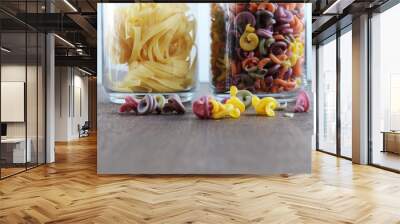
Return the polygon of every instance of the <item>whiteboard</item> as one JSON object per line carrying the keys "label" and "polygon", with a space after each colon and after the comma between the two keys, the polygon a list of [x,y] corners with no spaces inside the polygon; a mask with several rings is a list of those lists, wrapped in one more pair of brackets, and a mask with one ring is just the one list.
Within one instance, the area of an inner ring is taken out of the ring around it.
{"label": "whiteboard", "polygon": [[1,122],[24,122],[24,97],[25,93],[24,82],[1,82]]}

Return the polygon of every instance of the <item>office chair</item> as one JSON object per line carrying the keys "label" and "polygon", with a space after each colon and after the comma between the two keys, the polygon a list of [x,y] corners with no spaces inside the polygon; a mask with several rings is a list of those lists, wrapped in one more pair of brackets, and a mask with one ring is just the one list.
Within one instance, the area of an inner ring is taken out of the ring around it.
{"label": "office chair", "polygon": [[85,122],[80,128],[80,125],[78,125],[79,133],[79,138],[83,137],[87,137],[89,134],[90,126],[89,121],[85,121]]}

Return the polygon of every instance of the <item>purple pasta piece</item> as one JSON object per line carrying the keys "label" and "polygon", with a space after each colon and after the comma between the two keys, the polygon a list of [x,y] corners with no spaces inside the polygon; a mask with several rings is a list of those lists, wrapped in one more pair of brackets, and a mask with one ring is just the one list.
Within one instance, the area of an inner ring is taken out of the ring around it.
{"label": "purple pasta piece", "polygon": [[256,34],[261,37],[267,38],[272,37],[273,33],[271,30],[263,29],[264,28],[259,28],[258,30],[257,28]]}
{"label": "purple pasta piece", "polygon": [[179,114],[184,114],[185,112],[185,108],[181,101],[180,97],[176,94],[172,94],[168,99],[168,105],[170,105],[173,109],[175,111]]}
{"label": "purple pasta piece", "polygon": [[243,33],[247,25],[249,24],[254,27],[256,23],[256,20],[253,14],[247,11],[243,11],[236,15],[235,22],[236,26],[240,33]]}
{"label": "purple pasta piece", "polygon": [[238,46],[235,50],[236,54],[236,56],[239,60],[243,60],[247,57],[246,52],[245,52],[239,47]]}
{"label": "purple pasta piece", "polygon": [[150,114],[153,110],[154,104],[153,97],[151,95],[147,95],[142,99],[140,100],[137,109],[138,113],[143,115],[148,114]]}
{"label": "purple pasta piece", "polygon": [[278,6],[278,8],[277,8],[275,13],[275,17],[284,17],[285,16],[284,9],[282,6]]}
{"label": "purple pasta piece", "polygon": [[264,79],[265,83],[268,87],[272,86],[273,82],[273,77],[271,76],[266,76]]}
{"label": "purple pasta piece", "polygon": [[287,48],[287,44],[285,42],[281,41],[277,41],[277,42],[272,43],[270,47],[271,52],[275,55],[280,55],[286,52]]}
{"label": "purple pasta piece", "polygon": [[239,75],[235,75],[231,77],[231,79],[232,85],[233,85],[237,86],[240,82],[240,76]]}
{"label": "purple pasta piece", "polygon": [[267,75],[271,76],[275,76],[273,77],[277,76],[279,70],[281,66],[279,65],[281,64],[276,64],[272,66],[272,67],[268,69],[268,71]]}
{"label": "purple pasta piece", "polygon": [[290,23],[293,19],[293,15],[291,11],[287,10],[284,7],[280,6],[279,5],[275,13],[275,17],[278,23]]}
{"label": "purple pasta piece", "polygon": [[290,28],[290,24],[288,23],[283,23],[285,24],[281,24],[277,26],[277,28],[278,32],[279,32],[284,29],[286,28]]}
{"label": "purple pasta piece", "polygon": [[285,34],[289,34],[293,33],[293,29],[291,28],[286,28],[282,30],[281,33]]}
{"label": "purple pasta piece", "polygon": [[270,26],[276,23],[276,21],[272,18],[274,17],[273,13],[267,10],[261,9],[262,10],[258,10],[255,14],[256,14],[256,27],[258,28],[265,29]]}
{"label": "purple pasta piece", "polygon": [[289,80],[291,78],[292,74],[292,68],[287,68],[289,69],[285,72],[284,77],[285,80]]}
{"label": "purple pasta piece", "polygon": [[237,58],[240,60],[243,60],[250,57],[254,57],[254,52],[252,51],[247,52],[243,50],[239,47],[235,49]]}

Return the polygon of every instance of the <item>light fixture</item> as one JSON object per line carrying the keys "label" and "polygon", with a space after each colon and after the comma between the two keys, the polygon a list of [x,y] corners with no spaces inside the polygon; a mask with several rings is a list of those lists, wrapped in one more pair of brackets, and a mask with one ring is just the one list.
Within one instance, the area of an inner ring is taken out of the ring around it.
{"label": "light fixture", "polygon": [[79,70],[84,73],[90,76],[91,76],[93,75],[89,72],[85,70],[78,67],[78,71]]}
{"label": "light fixture", "polygon": [[333,2],[333,4],[332,4],[327,8],[324,10],[322,14],[326,14],[330,13],[331,10],[335,8],[334,7],[338,6],[336,5],[341,1],[339,0],[335,0],[337,1]]}
{"label": "light fixture", "polygon": [[60,36],[56,34],[53,35],[58,38],[58,39],[62,41],[66,44],[73,48],[75,48],[75,45],[65,39]]}
{"label": "light fixture", "polygon": [[3,51],[7,53],[10,53],[12,51],[4,47],[1,47],[1,49],[0,47],[1,51]]}
{"label": "light fixture", "polygon": [[81,48],[77,48],[76,51],[77,54],[82,56],[83,55],[89,55]]}
{"label": "light fixture", "polygon": [[68,0],[64,0],[64,3],[68,5],[74,12],[78,12],[78,11]]}
{"label": "light fixture", "polygon": [[327,14],[342,14],[344,9],[354,2],[354,0],[337,0],[331,4],[327,9],[326,8],[322,14],[326,15]]}

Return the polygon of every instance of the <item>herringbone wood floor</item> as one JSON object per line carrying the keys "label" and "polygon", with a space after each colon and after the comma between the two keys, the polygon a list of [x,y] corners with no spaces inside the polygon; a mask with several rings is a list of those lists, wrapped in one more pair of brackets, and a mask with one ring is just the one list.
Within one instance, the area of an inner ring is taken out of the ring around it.
{"label": "herringbone wood floor", "polygon": [[316,152],[313,153],[313,171],[311,175],[277,176],[263,177],[259,176],[96,176],[96,139],[92,137],[80,141],[57,145],[57,163],[43,166],[19,175],[0,181],[0,223],[153,223],[331,223],[400,223],[400,175],[367,166],[352,165],[349,161]]}

